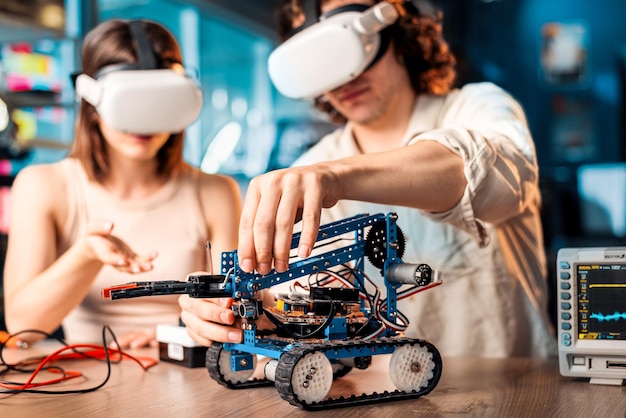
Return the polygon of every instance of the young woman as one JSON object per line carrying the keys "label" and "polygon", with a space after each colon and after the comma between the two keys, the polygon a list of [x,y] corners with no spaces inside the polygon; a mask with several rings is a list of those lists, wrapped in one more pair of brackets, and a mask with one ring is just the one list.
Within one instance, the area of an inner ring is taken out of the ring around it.
{"label": "young woman", "polygon": [[[10,228],[4,278],[6,322],[9,331],[37,330],[50,333],[62,325],[67,341],[101,342],[103,324],[111,327],[122,347],[137,347],[155,343],[156,324],[178,324],[180,314],[177,296],[167,296],[113,301],[102,299],[101,288],[132,281],[183,280],[188,273],[208,269],[205,243],[210,240],[215,255],[213,269],[217,272],[220,252],[235,249],[241,207],[240,194],[235,181],[227,177],[203,173],[183,162],[183,132],[160,132],[136,134],[116,129],[87,100],[81,100],[72,151],[68,157],[56,163],[30,166],[20,172],[13,185]],[[140,63],[141,47],[130,29],[132,21],[110,20],[99,25],[85,37],[82,54],[83,74],[97,79],[102,70],[130,71]],[[175,38],[163,27],[153,22],[141,21],[158,69],[182,70],[181,52]],[[22,340],[29,341],[42,337],[35,333],[22,335]],[[136,108],[138,114],[146,109]]]}

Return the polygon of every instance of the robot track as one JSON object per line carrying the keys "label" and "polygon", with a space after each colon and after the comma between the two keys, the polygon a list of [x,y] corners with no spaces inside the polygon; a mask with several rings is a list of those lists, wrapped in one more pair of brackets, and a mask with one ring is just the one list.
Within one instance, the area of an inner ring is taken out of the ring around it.
{"label": "robot track", "polygon": [[[276,369],[275,378],[275,385],[281,397],[290,403],[306,410],[316,410],[418,398],[431,392],[439,381],[442,371],[441,357],[434,345],[422,340],[403,338],[383,338],[378,340],[334,342],[301,345],[290,350],[282,355]],[[397,389],[393,391],[376,392],[345,397],[331,398],[325,397],[333,382],[332,373],[324,372],[327,367],[328,357],[346,352],[361,355],[365,353],[393,353],[390,362],[390,377]]]}

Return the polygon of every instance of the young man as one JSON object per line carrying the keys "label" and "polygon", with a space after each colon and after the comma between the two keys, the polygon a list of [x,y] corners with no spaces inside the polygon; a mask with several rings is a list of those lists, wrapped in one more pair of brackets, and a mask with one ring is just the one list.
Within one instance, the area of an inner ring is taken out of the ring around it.
{"label": "young man", "polygon": [[[444,284],[427,294],[404,299],[398,308],[411,320],[407,335],[432,341],[444,356],[544,356],[557,354],[547,315],[546,267],[541,229],[537,163],[533,141],[521,106],[499,87],[489,83],[472,84],[453,90],[454,60],[441,33],[441,16],[422,2],[387,1],[397,9],[399,18],[381,33],[381,54],[358,76],[329,89],[315,100],[336,121],[346,121],[345,126],[324,138],[289,169],[271,172],[251,180],[241,216],[238,254],[242,270],[264,273],[287,270],[294,219],[302,214],[302,234],[297,254],[302,257],[310,256],[320,224],[361,213],[396,212],[408,242],[403,261],[428,264],[443,273]],[[227,340],[227,332],[233,331],[218,320],[223,308],[213,304],[204,308],[192,322],[192,334],[200,341]],[[310,2],[289,1],[281,11],[282,33],[305,24],[297,35],[300,42],[306,31],[311,29]],[[333,14],[364,9],[385,2],[361,0],[326,0],[319,4],[322,13]]]}

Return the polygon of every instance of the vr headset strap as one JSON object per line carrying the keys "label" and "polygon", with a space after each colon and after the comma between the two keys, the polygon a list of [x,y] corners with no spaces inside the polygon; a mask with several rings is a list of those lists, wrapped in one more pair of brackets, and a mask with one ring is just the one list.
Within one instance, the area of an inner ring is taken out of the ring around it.
{"label": "vr headset strap", "polygon": [[320,1],[318,0],[303,0],[303,10],[305,18],[305,22],[304,23],[299,30],[309,27],[318,22],[321,14]]}
{"label": "vr headset strap", "polygon": [[427,1],[423,0],[406,0],[404,3],[406,8],[407,5],[412,7],[414,9],[413,13],[422,16],[426,16],[431,18],[437,21],[437,9]]}
{"label": "vr headset strap", "polygon": [[319,0],[303,0],[302,4],[305,20],[303,24],[295,28],[288,32],[287,38],[291,37],[303,30],[317,23],[319,20],[321,14],[321,10]]}
{"label": "vr headset strap", "polygon": [[133,38],[134,38],[136,45],[136,49],[138,56],[139,69],[158,69],[157,65],[155,55],[147,36],[144,22],[140,20],[134,20],[129,22],[129,29]]}

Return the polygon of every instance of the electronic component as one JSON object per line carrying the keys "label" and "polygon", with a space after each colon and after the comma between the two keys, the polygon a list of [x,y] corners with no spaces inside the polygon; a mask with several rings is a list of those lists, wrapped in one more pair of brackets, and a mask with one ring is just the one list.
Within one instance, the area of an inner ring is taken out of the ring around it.
{"label": "electronic component", "polygon": [[[404,240],[396,224],[397,214],[363,214],[320,226],[313,256],[290,263],[287,271],[279,273],[274,270],[265,275],[244,272],[240,269],[236,250],[221,254],[221,275],[191,275],[186,282],[136,282],[103,289],[103,296],[113,299],[183,293],[202,298],[232,297],[234,301],[231,308],[241,323],[243,334],[243,343],[213,343],[206,353],[206,365],[211,377],[219,383],[230,388],[250,388],[274,383],[282,398],[294,405],[307,409],[319,409],[404,399],[418,398],[433,390],[441,377],[442,363],[438,350],[428,341],[403,337],[409,321],[397,308],[397,301],[441,284],[440,272],[431,269],[429,265],[404,263],[401,258]],[[396,390],[334,398],[328,397],[333,380],[344,375],[352,369],[368,369],[372,356],[390,354],[389,377]],[[289,293],[278,295],[274,306],[266,306],[254,297],[258,291],[289,281],[293,285]],[[368,260],[380,269],[385,281],[385,295],[365,273],[364,263]],[[275,329],[257,330],[256,320],[263,314],[275,325]],[[258,355],[265,357],[264,379],[254,378]],[[292,236],[291,250],[298,248],[300,232]]]}
{"label": "electronic component", "polygon": [[582,377],[590,378],[590,383],[622,385],[626,375],[626,247],[607,247],[605,248],[563,248],[557,254],[558,336],[558,348],[560,372],[563,376]]}
{"label": "electronic component", "polygon": [[278,295],[275,308],[268,308],[265,312],[272,321],[278,325],[277,335],[282,336],[301,338],[324,338],[325,326],[330,319],[340,317],[345,319],[346,333],[348,338],[357,338],[357,331],[365,329],[367,319],[360,310],[359,295],[358,289],[333,287],[311,287],[309,295],[304,295],[296,293],[292,293],[285,295]]}
{"label": "electronic component", "polygon": [[188,334],[184,326],[179,326],[160,324],[156,326],[156,338],[159,343],[159,356],[160,360],[185,366],[190,368],[201,367],[205,366],[206,348],[195,342]]}

